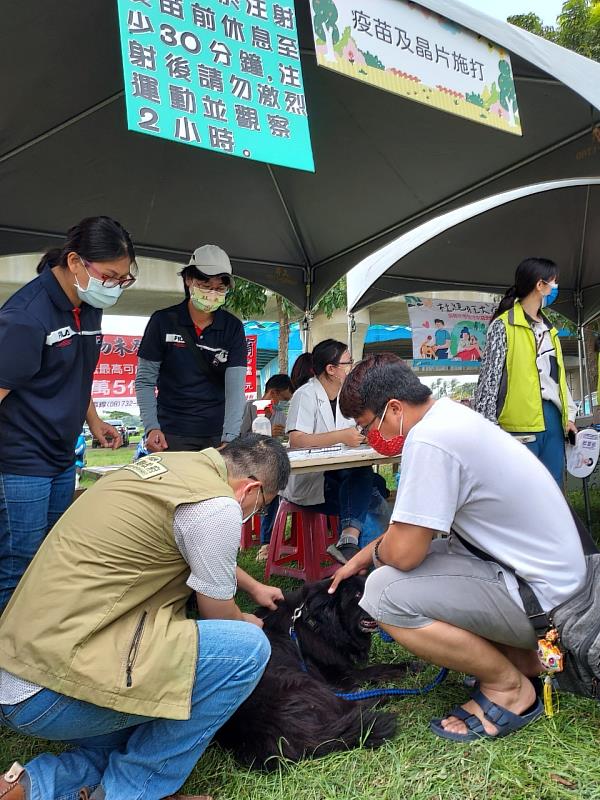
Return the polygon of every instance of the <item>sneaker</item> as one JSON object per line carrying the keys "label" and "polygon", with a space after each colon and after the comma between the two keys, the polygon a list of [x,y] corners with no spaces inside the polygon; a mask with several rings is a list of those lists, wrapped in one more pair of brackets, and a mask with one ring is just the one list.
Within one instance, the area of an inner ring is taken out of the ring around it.
{"label": "sneaker", "polygon": [[355,555],[361,550],[357,545],[349,542],[342,544],[330,545],[327,549],[327,553],[340,564],[345,564]]}
{"label": "sneaker", "polygon": [[269,543],[261,545],[256,556],[256,562],[262,562],[267,561],[269,552]]}
{"label": "sneaker", "polygon": [[0,775],[0,797],[3,800],[25,800],[25,790],[23,785],[19,781],[25,770],[19,762],[15,762],[4,774]]}

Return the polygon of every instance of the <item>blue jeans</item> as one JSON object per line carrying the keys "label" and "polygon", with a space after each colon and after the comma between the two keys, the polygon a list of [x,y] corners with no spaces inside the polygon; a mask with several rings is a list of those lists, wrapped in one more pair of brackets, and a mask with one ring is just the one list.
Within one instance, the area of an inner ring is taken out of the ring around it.
{"label": "blue jeans", "polygon": [[75,465],[54,477],[39,477],[0,473],[0,612],[8,602],[16,586],[51,528],[72,501],[75,487]]}
{"label": "blue jeans", "polygon": [[355,528],[361,533],[369,507],[375,475],[371,467],[358,467],[355,468],[329,471],[324,473],[324,503],[311,506],[307,508],[329,515],[335,515],[340,517],[340,532],[349,527]]}
{"label": "blue jeans", "polygon": [[73,699],[46,689],[19,704],[0,706],[0,723],[19,733],[67,743],[75,748],[58,755],[42,754],[25,765],[31,788],[30,800],[78,800],[78,792],[83,787],[94,788],[101,784],[107,800],[159,800],[177,791],[185,781],[216,732],[250,694],[260,679],[270,657],[270,648],[267,638],[257,626],[245,622],[214,620],[199,621],[199,650],[191,702],[191,714],[188,720],[155,719],[118,712]]}
{"label": "blue jeans", "polygon": [[545,430],[537,433],[525,432],[512,435],[535,435],[535,441],[524,444],[547,468],[562,490],[563,485],[565,458],[565,440],[561,413],[557,407],[549,401],[543,401],[543,407]]}
{"label": "blue jeans", "polygon": [[267,512],[265,516],[261,518],[260,531],[260,541],[261,545],[270,543],[272,531],[276,515],[279,508],[280,500],[279,496],[276,496],[267,506]]}

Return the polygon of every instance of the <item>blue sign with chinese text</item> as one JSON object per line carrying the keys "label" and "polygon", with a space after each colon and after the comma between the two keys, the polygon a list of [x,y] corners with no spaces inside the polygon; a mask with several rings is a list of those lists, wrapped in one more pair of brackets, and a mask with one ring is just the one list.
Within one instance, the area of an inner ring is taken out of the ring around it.
{"label": "blue sign with chinese text", "polygon": [[293,0],[134,0],[118,0],[128,125],[131,130],[239,157],[305,170],[314,171]]}

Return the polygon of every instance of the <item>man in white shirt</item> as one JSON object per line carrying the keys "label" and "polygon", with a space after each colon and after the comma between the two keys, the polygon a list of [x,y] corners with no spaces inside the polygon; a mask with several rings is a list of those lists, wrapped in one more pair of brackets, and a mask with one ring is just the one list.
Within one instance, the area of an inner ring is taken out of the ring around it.
{"label": "man in white shirt", "polygon": [[[577,592],[585,578],[585,558],[575,523],[563,495],[546,469],[523,445],[477,413],[447,398],[436,402],[414,373],[396,356],[385,354],[369,357],[355,367],[345,383],[339,399],[343,415],[354,418],[374,448],[389,455],[403,451],[401,477],[391,523],[383,537],[365,548],[335,575],[330,592],[345,578],[374,564],[377,568],[369,577],[361,604],[401,645],[429,662],[474,675],[480,684],[469,702],[430,724],[433,732],[442,737],[465,742],[483,736],[503,736],[537,719],[544,711],[530,679],[542,671],[536,654],[536,634],[521,602],[516,575],[529,584],[544,611],[548,611]],[[495,559],[488,561],[476,557],[460,543],[460,539]],[[446,539],[435,538],[439,533],[452,534]]]}

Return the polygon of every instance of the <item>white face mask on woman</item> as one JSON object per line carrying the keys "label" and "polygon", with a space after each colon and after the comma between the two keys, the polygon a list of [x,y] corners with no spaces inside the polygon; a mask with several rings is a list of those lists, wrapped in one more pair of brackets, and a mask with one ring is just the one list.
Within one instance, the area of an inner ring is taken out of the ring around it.
{"label": "white face mask on woman", "polygon": [[93,307],[100,309],[105,309],[115,305],[123,292],[123,288],[120,286],[108,287],[103,285],[102,281],[88,274],[88,285],[86,289],[82,288],[76,280],[75,285],[79,299]]}

